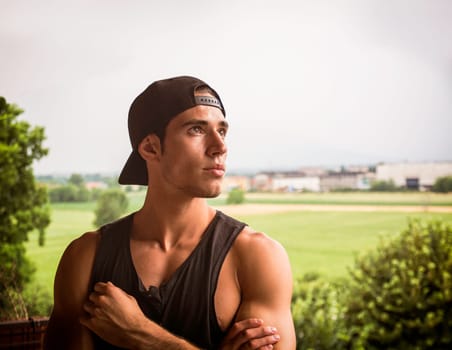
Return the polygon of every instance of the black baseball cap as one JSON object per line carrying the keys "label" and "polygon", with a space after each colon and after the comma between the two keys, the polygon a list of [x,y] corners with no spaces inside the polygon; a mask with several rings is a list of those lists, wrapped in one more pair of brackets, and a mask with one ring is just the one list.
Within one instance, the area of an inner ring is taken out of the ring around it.
{"label": "black baseball cap", "polygon": [[[146,164],[138,151],[138,145],[147,135],[164,131],[168,123],[179,114],[190,108],[200,105],[207,105],[216,107],[220,109],[225,117],[226,113],[224,107],[217,92],[203,81],[197,78],[189,76],[180,76],[172,78],[156,81],[151,84],[139,95],[135,99],[131,105],[128,116],[128,123],[129,135],[132,147],[132,152],[120,174],[118,182],[121,184],[129,184],[148,185],[148,180]],[[216,97],[208,96],[195,96],[195,90],[202,87],[208,87]]]}

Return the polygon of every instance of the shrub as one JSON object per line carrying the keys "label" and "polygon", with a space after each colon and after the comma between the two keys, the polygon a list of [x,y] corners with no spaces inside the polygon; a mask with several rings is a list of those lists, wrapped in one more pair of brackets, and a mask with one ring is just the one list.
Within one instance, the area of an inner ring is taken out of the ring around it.
{"label": "shrub", "polygon": [[387,181],[381,180],[379,181],[375,181],[371,184],[370,191],[386,192],[390,192],[399,191],[400,189],[396,186],[392,180]]}
{"label": "shrub", "polygon": [[29,317],[42,316],[50,316],[52,309],[53,305],[53,301],[52,297],[48,291],[43,285],[39,284],[33,284],[30,288],[26,288],[23,293],[23,297],[24,301]]}
{"label": "shrub", "polygon": [[95,210],[95,217],[94,226],[100,226],[117,219],[126,212],[128,205],[128,200],[126,194],[122,190],[118,189],[112,189],[103,192],[99,197],[97,202],[97,206]]}
{"label": "shrub", "polygon": [[423,224],[418,221],[411,221],[406,229],[398,236],[391,239],[382,239],[377,249],[357,258],[351,274],[353,279],[346,302],[345,322],[349,333],[349,337],[354,349],[452,349],[452,228],[436,221]]}
{"label": "shrub", "polygon": [[329,282],[319,277],[317,274],[311,273],[296,281],[292,300],[292,313],[296,332],[297,350],[306,350],[310,349],[321,350],[336,350],[345,349],[346,342],[343,340],[346,339],[343,318],[344,311],[343,300],[343,295],[347,284],[345,280],[338,280],[333,282]]}
{"label": "shrub", "polygon": [[87,188],[83,187],[78,187],[73,184],[67,184],[69,185],[60,186],[49,189],[49,198],[52,203],[59,202],[85,202],[91,200],[91,193]]}
{"label": "shrub", "polygon": [[443,176],[445,177],[441,177],[437,178],[432,188],[432,191],[435,192],[445,193],[452,192],[452,176]]}
{"label": "shrub", "polygon": [[245,198],[245,192],[240,188],[233,188],[229,193],[227,199],[227,204],[240,204],[244,202]]}

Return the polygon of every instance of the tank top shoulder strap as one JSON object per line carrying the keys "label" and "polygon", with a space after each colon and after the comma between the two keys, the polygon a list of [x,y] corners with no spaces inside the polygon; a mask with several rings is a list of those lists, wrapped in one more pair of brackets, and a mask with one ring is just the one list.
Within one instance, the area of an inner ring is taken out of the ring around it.
{"label": "tank top shoulder strap", "polygon": [[119,286],[125,287],[132,278],[132,272],[128,263],[129,236],[132,225],[133,213],[114,222],[102,226],[99,230],[100,238],[96,253],[95,259],[93,264],[90,288],[92,289],[95,283],[100,281],[105,282],[110,281]]}
{"label": "tank top shoulder strap", "polygon": [[211,272],[211,276],[215,276],[217,278],[211,282],[216,286],[219,273],[223,264],[225,257],[230,250],[235,240],[246,225],[246,224],[235,219],[218,210],[217,215],[218,220],[214,229],[214,233],[209,237],[212,239],[211,248],[217,258],[215,260]]}

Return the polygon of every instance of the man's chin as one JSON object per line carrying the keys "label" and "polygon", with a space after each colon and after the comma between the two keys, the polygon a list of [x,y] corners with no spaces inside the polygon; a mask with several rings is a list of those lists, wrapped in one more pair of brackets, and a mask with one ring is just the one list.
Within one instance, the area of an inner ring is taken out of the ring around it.
{"label": "man's chin", "polygon": [[218,197],[221,193],[221,191],[218,191],[218,192],[207,194],[204,196],[202,197],[207,198],[214,198]]}
{"label": "man's chin", "polygon": [[214,198],[218,197],[221,193],[221,188],[217,188],[219,189],[212,189],[209,191],[204,191],[204,193],[200,194],[200,196],[198,197],[205,198]]}

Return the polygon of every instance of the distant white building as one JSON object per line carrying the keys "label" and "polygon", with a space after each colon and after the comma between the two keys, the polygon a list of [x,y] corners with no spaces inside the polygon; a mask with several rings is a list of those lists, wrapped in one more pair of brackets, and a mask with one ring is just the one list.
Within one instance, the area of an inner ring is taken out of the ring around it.
{"label": "distant white building", "polygon": [[312,191],[316,192],[320,191],[320,178],[317,176],[307,176],[303,173],[296,171],[287,171],[285,172],[264,172],[256,174],[253,178],[252,183],[252,189],[259,191],[284,192],[293,192]]}
{"label": "distant white building", "polygon": [[272,178],[272,191],[294,192],[311,191],[316,192],[320,191],[320,178],[317,176],[294,176],[290,177],[282,176],[277,176]]}
{"label": "distant white building", "polygon": [[359,172],[341,171],[343,172],[332,172],[326,175],[320,177],[320,188],[322,192],[326,192],[334,190],[345,189],[357,189],[364,190],[369,189],[375,174],[368,172],[365,173]]}
{"label": "distant white building", "polygon": [[376,170],[376,179],[379,180],[388,181],[392,180],[396,186],[401,186],[413,189],[418,189],[425,190],[430,189],[438,177],[448,176],[452,176],[452,162],[428,162],[424,163],[386,163],[377,165]]}

